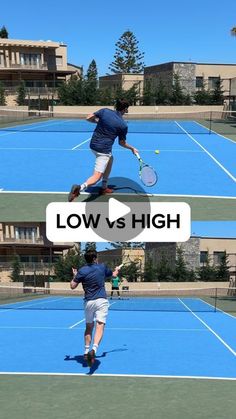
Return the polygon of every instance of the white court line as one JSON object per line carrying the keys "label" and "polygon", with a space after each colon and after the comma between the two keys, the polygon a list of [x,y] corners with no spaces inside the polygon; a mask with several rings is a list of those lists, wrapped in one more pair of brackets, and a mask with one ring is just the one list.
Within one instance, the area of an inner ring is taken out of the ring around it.
{"label": "white court line", "polygon": [[[167,375],[163,375],[131,374],[105,374],[107,373],[102,374],[96,373],[93,377],[117,377],[128,378],[126,377],[133,378],[153,378],[176,379],[183,379],[206,380],[215,380],[232,381],[236,381],[236,377],[228,377],[196,376],[185,376]],[[37,372],[4,372],[0,371],[0,375],[16,375],[39,376],[75,376],[90,377],[87,379],[91,380],[91,376],[86,373],[59,373]]]}
{"label": "white court line", "polygon": [[[143,332],[150,331],[164,331],[170,332],[200,332],[209,333],[209,331],[205,328],[198,329],[194,328],[195,329],[174,328],[135,328],[123,327],[125,328],[119,327],[106,327],[106,330],[110,330],[131,331],[145,331]],[[0,326],[0,329],[12,329],[16,330],[21,329],[27,329],[32,330],[30,329],[51,330],[66,330],[70,329],[72,330],[76,325],[80,324],[86,320],[82,318],[82,320],[69,327],[44,326]],[[84,328],[78,328],[75,330],[84,330]]]}
{"label": "white court line", "polygon": [[[40,123],[33,122],[29,124],[27,124],[27,127],[29,127],[29,128],[14,130],[14,128],[20,127],[24,127],[26,124],[18,125],[20,124],[9,127],[2,133],[1,129],[0,132],[0,136],[10,135],[11,134],[15,134],[31,130],[33,124],[35,127],[35,128],[43,126],[43,127],[48,126],[49,126],[59,123],[56,121],[51,121],[51,123],[49,123],[45,124],[42,120]],[[37,131],[38,134],[38,132],[45,133],[44,131]]]}
{"label": "white court line", "polygon": [[56,330],[54,331],[63,330],[68,330],[68,327],[64,327],[48,326],[49,327],[45,326],[0,326],[0,329],[5,329],[16,330],[20,329],[27,330]]}
{"label": "white court line", "polygon": [[176,121],[175,122],[180,128],[181,129],[187,134],[189,138],[195,142],[198,146],[204,150],[207,155],[222,169],[235,183],[236,181],[236,179],[223,165],[206,149],[190,134]]}
{"label": "white court line", "polygon": [[195,317],[211,332],[226,348],[235,356],[236,356],[236,352],[218,335],[211,327],[198,316],[179,298],[178,298],[181,303],[186,307],[191,314]]}
{"label": "white court line", "polygon": [[234,316],[229,313],[228,313],[221,309],[217,307],[217,303],[216,306],[216,307],[213,305],[205,301],[200,298],[197,299],[199,300],[205,304],[209,305],[210,307],[214,308],[214,312],[217,312],[215,313],[219,312],[224,314],[234,319],[235,320],[236,320],[236,316]]}
{"label": "white court line", "polygon": [[79,321],[73,325],[68,328],[71,329],[72,329],[76,326],[84,322],[85,320],[85,318],[83,318],[83,319]]}
{"label": "white court line", "polygon": [[[35,300],[31,299],[26,302],[26,304],[20,305],[19,306],[19,302],[14,302],[2,305],[3,307],[6,306],[8,307],[9,305],[9,308],[1,309],[0,312],[1,313],[13,311],[16,311],[20,309],[26,309],[29,307],[33,307],[44,302],[48,305],[48,304],[63,300],[64,299],[68,298],[66,297],[59,297],[61,298],[51,299],[43,299],[45,298]],[[31,301],[35,302],[33,304],[29,304],[27,303]],[[42,310],[46,310],[44,309],[42,308]]]}
{"label": "white court line", "polygon": [[[180,197],[187,198],[197,198],[218,199],[223,199],[236,200],[236,198],[234,195],[233,197],[229,196],[200,195],[184,194],[156,194],[142,193],[142,195],[154,197],[173,197],[182,198]],[[3,187],[0,191],[3,194],[64,194],[68,194],[68,191],[13,191],[15,190],[9,191],[3,189]],[[117,195],[118,196],[130,196],[139,195],[139,193],[133,194],[128,193],[124,192],[114,192],[113,196]],[[90,195],[90,193],[88,192],[84,192],[84,191],[79,194],[82,195]],[[122,189],[122,185],[121,188],[119,189]]]}
{"label": "white court line", "polygon": [[210,133],[213,133],[220,137],[221,137],[231,142],[236,145],[236,142],[233,140],[225,136],[224,135],[217,132],[211,129],[211,130],[203,125],[196,121],[195,122],[194,120],[195,124],[201,125],[200,126],[207,129],[208,130],[210,130]]}
{"label": "white court line", "polygon": [[72,150],[74,150],[78,148],[84,144],[91,140],[91,137],[81,143],[77,144],[76,146],[71,149]]}
{"label": "white court line", "polygon": [[12,151],[19,150],[27,150],[44,151],[71,151],[71,149],[69,148],[66,149],[62,148],[46,148],[28,147],[0,147],[0,150],[14,150]]}
{"label": "white court line", "polygon": [[[75,327],[85,321],[85,318],[81,320],[73,325],[68,328],[71,329]],[[114,302],[110,304],[109,303],[109,307],[114,304],[116,303]]]}

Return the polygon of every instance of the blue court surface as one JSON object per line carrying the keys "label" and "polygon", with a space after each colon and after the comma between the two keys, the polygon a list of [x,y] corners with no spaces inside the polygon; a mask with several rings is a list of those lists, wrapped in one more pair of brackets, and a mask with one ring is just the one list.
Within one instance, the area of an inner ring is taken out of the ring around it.
{"label": "blue court surface", "polygon": [[[5,308],[3,304],[0,309],[0,337],[1,345],[0,374],[10,374],[85,375],[151,377],[195,378],[236,380],[236,318],[220,310],[214,311],[212,306],[199,299],[194,300],[187,298],[172,300],[171,305],[176,305],[174,311],[131,310],[122,308],[123,302],[115,299],[110,302],[111,306],[103,340],[99,347],[96,360],[90,369],[83,360],[83,336],[85,324],[82,307],[82,296],[80,310],[73,309],[73,304],[70,310],[49,309],[58,302],[58,309],[63,303],[63,299],[48,296],[47,301],[47,309],[42,310],[41,302],[46,303],[38,299],[24,302],[12,303]],[[149,300],[145,298],[143,305],[138,302],[140,308],[149,307]],[[163,299],[162,304],[171,304],[168,300]],[[124,304],[130,304],[128,299]]]}
{"label": "blue court surface", "polygon": [[[170,195],[214,197],[227,197],[236,198],[236,143],[225,137],[209,131],[195,122],[167,121],[163,122],[151,121],[128,121],[129,131],[126,141],[138,149],[143,160],[156,169],[159,178],[158,182],[154,187],[145,189],[147,193],[155,195]],[[69,192],[72,183],[83,183],[92,173],[94,165],[94,156],[89,148],[89,142],[95,125],[82,121],[59,121],[53,120],[22,125],[0,130],[0,150],[1,156],[0,179],[0,190],[6,192]],[[116,141],[114,148],[114,162],[111,177],[126,177],[140,183],[138,173],[138,162],[131,152],[120,147]],[[128,191],[120,185],[116,185],[120,194]],[[160,149],[160,154],[155,154],[156,149]]]}

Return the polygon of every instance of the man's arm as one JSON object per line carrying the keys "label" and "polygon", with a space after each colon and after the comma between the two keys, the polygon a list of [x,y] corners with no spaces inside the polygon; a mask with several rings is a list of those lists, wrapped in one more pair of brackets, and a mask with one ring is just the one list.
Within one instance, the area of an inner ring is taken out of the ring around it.
{"label": "man's arm", "polygon": [[76,268],[72,268],[73,276],[73,278],[71,282],[70,283],[70,287],[72,290],[76,288],[78,286],[79,282],[75,281],[75,279],[77,275],[78,272]]}
{"label": "man's arm", "polygon": [[134,147],[133,146],[128,144],[125,140],[119,139],[119,145],[124,148],[131,150],[134,153],[132,154],[137,154],[138,152],[138,150]]}
{"label": "man's arm", "polygon": [[87,121],[92,123],[96,123],[100,120],[99,119],[95,114],[89,114],[86,119]]}

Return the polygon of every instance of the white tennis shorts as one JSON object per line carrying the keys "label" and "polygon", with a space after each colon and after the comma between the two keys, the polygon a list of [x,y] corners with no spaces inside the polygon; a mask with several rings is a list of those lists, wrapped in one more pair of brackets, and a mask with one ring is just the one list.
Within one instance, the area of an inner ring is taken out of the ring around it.
{"label": "white tennis shorts", "polygon": [[100,173],[104,173],[106,169],[108,163],[111,157],[111,154],[108,154],[100,153],[94,150],[92,150],[92,151],[96,157],[95,165],[94,170]]}
{"label": "white tennis shorts", "polygon": [[99,298],[99,299],[87,301],[84,305],[86,323],[93,323],[93,321],[98,321],[105,324],[106,322],[106,316],[107,318],[109,304],[107,299],[103,298]]}

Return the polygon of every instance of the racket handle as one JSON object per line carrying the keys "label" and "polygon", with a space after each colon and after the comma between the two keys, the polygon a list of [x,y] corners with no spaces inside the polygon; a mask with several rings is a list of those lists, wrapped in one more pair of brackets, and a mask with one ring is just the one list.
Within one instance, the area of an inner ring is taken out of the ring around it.
{"label": "racket handle", "polygon": [[135,153],[135,156],[139,159],[137,160],[141,160],[141,158],[139,154],[140,153]]}

